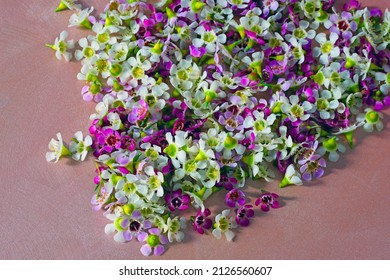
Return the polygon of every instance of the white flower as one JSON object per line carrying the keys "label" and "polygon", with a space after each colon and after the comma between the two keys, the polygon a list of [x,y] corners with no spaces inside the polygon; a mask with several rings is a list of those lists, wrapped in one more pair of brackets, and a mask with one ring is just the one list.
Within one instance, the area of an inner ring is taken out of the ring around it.
{"label": "white flower", "polygon": [[186,228],[186,220],[184,217],[178,218],[180,217],[176,216],[173,218],[169,217],[167,220],[166,225],[164,225],[164,231],[167,232],[168,239],[171,243],[175,240],[178,242],[182,242],[184,238],[184,232],[181,230]]}
{"label": "white flower", "polygon": [[316,57],[320,56],[319,62],[325,65],[329,64],[329,58],[335,58],[339,56],[340,55],[340,51],[339,47],[335,46],[335,42],[338,40],[339,36],[335,33],[331,33],[330,35],[330,39],[328,40],[327,41],[326,34],[322,33],[318,33],[315,39],[320,45],[320,47],[315,47],[313,50],[313,56]]}
{"label": "white flower", "polygon": [[71,16],[69,20],[70,25],[68,26],[70,27],[75,26],[84,27],[90,29],[92,28],[92,26],[88,19],[88,18],[94,9],[92,6],[90,9],[87,8],[83,10],[79,11],[78,11]]}
{"label": "white flower", "polygon": [[72,57],[72,53],[71,53],[67,51],[74,48],[74,44],[73,40],[71,40],[65,41],[68,36],[68,32],[64,30],[60,34],[60,36],[55,39],[54,45],[47,44],[46,46],[50,47],[51,48],[57,52],[55,54],[57,59],[61,60],[63,55],[66,61],[70,61]]}
{"label": "white flower", "polygon": [[206,49],[209,53],[215,53],[217,44],[224,44],[226,41],[226,35],[222,33],[222,34],[217,35],[215,30],[214,32],[214,30],[207,31],[203,25],[200,25],[195,31],[199,36],[200,34],[200,38],[194,38],[192,41],[193,45],[197,48],[199,48],[205,45]]}
{"label": "white flower", "polygon": [[332,137],[327,139],[323,141],[321,146],[317,149],[317,153],[322,156],[323,155],[328,154],[328,158],[331,162],[335,162],[338,161],[339,157],[339,152],[343,154],[346,150],[346,148],[343,144],[339,143],[338,144],[339,138],[335,136]]}
{"label": "white flower", "polygon": [[212,232],[212,233],[217,239],[221,239],[222,235],[223,233],[228,241],[232,241],[235,235],[231,230],[232,229],[237,227],[237,225],[233,218],[227,216],[230,214],[230,210],[223,210],[222,213],[218,214],[215,218],[215,228]]}
{"label": "white flower", "polygon": [[364,130],[368,132],[373,132],[375,128],[378,132],[379,131],[383,130],[384,126],[383,122],[382,121],[383,117],[383,113],[375,111],[374,110],[370,108],[366,108],[364,113],[357,116],[357,121],[361,122],[365,122],[363,126]]}
{"label": "white flower", "polygon": [[75,57],[77,60],[81,60],[82,58],[91,59],[100,48],[100,47],[96,40],[91,41],[91,45],[88,44],[88,40],[85,38],[81,38],[78,43],[82,49],[83,50],[76,50],[75,53]]}
{"label": "white flower", "polygon": [[107,115],[107,119],[110,123],[113,130],[119,130],[124,127],[123,126],[123,125],[119,115],[115,112],[111,112]]}
{"label": "white flower", "polygon": [[58,12],[69,9],[70,10],[79,10],[81,9],[81,5],[80,4],[76,4],[74,3],[78,1],[76,0],[61,0],[59,5],[57,7],[55,11],[56,12]]}
{"label": "white flower", "polygon": [[66,155],[70,155],[70,153],[63,143],[61,133],[57,133],[56,135],[58,140],[52,139],[51,140],[48,145],[48,147],[50,151],[46,153],[46,160],[49,162],[58,162],[61,156]]}
{"label": "white flower", "polygon": [[75,133],[74,137],[71,141],[69,145],[69,149],[72,154],[72,158],[75,160],[79,160],[84,161],[87,154],[89,150],[89,148],[92,144],[92,139],[88,134],[83,140],[83,135],[81,131],[79,131]]}
{"label": "white flower", "polygon": [[302,185],[303,183],[300,175],[295,169],[294,165],[292,164],[290,164],[287,168],[285,175],[279,186],[282,187],[284,187],[290,185]]}

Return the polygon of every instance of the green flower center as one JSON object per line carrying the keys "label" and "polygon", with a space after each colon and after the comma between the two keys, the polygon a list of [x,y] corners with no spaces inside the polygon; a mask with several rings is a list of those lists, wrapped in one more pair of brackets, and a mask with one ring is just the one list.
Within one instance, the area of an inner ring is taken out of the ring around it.
{"label": "green flower center", "polygon": [[111,66],[110,71],[111,75],[115,76],[115,77],[119,76],[122,72],[122,66],[119,64],[115,64]]}
{"label": "green flower center", "polygon": [[122,231],[126,230],[121,226],[121,224],[124,219],[125,218],[118,218],[114,221],[114,225],[115,227],[118,231]]}
{"label": "green flower center", "polygon": [[123,186],[123,190],[128,194],[130,194],[135,193],[136,189],[137,189],[135,184],[133,183],[128,182]]}
{"label": "green flower center", "polygon": [[172,233],[177,233],[180,229],[180,222],[176,220],[174,220],[173,222],[172,220],[170,227],[169,226],[169,231]]}
{"label": "green flower center", "polygon": [[160,244],[159,236],[155,235],[156,234],[152,234],[147,237],[147,244],[151,247],[155,247]]}
{"label": "green flower center", "polygon": [[215,168],[210,168],[207,173],[207,177],[210,179],[214,181],[218,179],[219,175],[219,170]]}
{"label": "green flower center", "polygon": [[265,120],[261,119],[263,120],[257,120],[254,124],[255,131],[262,131],[266,128],[267,124]]}
{"label": "green flower center", "polygon": [[157,176],[153,175],[155,176],[151,176],[148,180],[148,183],[152,190],[153,189],[158,189],[161,185],[161,183]]}
{"label": "green flower center", "polygon": [[98,42],[103,44],[108,42],[110,37],[109,38],[109,34],[107,33],[102,33],[98,35],[97,38]]}
{"label": "green flower center", "polygon": [[67,43],[63,41],[59,42],[59,47],[58,45],[59,50],[61,53],[65,53],[67,49]]}
{"label": "green flower center", "polygon": [[101,72],[106,72],[109,68],[109,62],[105,59],[99,59],[98,61],[97,59],[96,66],[98,71]]}
{"label": "green flower center", "polygon": [[95,51],[90,47],[86,47],[84,50],[84,55],[86,58],[90,58],[95,55]]}
{"label": "green flower center", "polygon": [[321,47],[321,51],[325,54],[327,54],[331,52],[333,48],[333,44],[332,43],[328,41],[329,42],[325,42]]}
{"label": "green flower center", "polygon": [[197,167],[196,161],[195,160],[192,160],[185,162],[184,166],[184,170],[188,173],[191,173],[195,171]]}
{"label": "green flower center", "polygon": [[294,116],[298,118],[303,117],[304,113],[304,108],[301,106],[297,104],[294,104],[291,108],[291,112]]}
{"label": "green flower center", "polygon": [[372,124],[376,124],[379,120],[379,114],[375,111],[370,111],[368,112],[367,112],[365,117],[368,122]]}
{"label": "green flower center", "polygon": [[227,218],[225,217],[221,217],[219,221],[218,222],[218,228],[223,232],[227,231],[229,228],[229,222]]}
{"label": "green flower center", "polygon": [[304,8],[307,13],[311,14],[315,12],[315,7],[314,3],[309,2],[305,4]]}
{"label": "green flower center", "polygon": [[180,80],[185,81],[188,79],[188,73],[183,69],[182,69],[177,72],[177,76]]}
{"label": "green flower center", "polygon": [[132,74],[134,78],[139,79],[143,77],[144,75],[144,71],[141,67],[137,66],[135,66],[132,71]]}
{"label": "green flower center", "polygon": [[135,207],[133,204],[127,204],[122,207],[122,208],[125,214],[128,215],[129,215],[134,211]]}
{"label": "green flower center", "polygon": [[305,38],[307,34],[305,30],[301,28],[296,28],[298,29],[295,29],[293,33],[296,38],[301,39]]}
{"label": "green flower center", "polygon": [[326,110],[329,106],[329,102],[325,99],[321,98],[319,99],[318,99],[316,104],[319,111],[320,110]]}
{"label": "green flower center", "polygon": [[234,138],[229,135],[227,135],[227,136],[224,143],[225,148],[229,149],[233,149],[237,146],[238,142],[238,140]]}
{"label": "green flower center", "polygon": [[146,152],[145,154],[146,156],[147,157],[154,161],[158,159],[158,152],[151,148],[149,148]]}
{"label": "green flower center", "polygon": [[208,43],[214,42],[216,38],[216,36],[211,32],[205,32],[203,36],[203,40]]}

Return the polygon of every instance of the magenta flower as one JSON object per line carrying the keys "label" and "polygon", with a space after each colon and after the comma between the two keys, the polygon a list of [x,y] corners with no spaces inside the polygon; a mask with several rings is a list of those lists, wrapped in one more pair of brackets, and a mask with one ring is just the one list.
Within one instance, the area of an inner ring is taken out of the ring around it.
{"label": "magenta flower", "polygon": [[227,190],[231,191],[238,182],[238,180],[236,178],[227,176],[228,175],[221,175],[220,180],[216,185],[218,187],[223,187]]}
{"label": "magenta flower", "polygon": [[148,111],[148,105],[145,101],[141,99],[139,102],[138,106],[134,106],[132,110],[128,116],[128,121],[133,124],[135,124],[138,120],[142,120],[145,118]]}
{"label": "magenta flower", "polygon": [[317,178],[321,177],[324,173],[323,167],[326,167],[326,162],[320,155],[314,154],[316,155],[313,155],[307,160],[305,164],[301,166],[300,171],[302,174],[302,178],[307,181],[313,180],[311,179],[314,178],[312,177]]}
{"label": "magenta flower", "polygon": [[165,250],[164,246],[163,245],[167,244],[169,242],[167,237],[166,236],[161,234],[161,231],[157,228],[152,228],[148,230],[149,234],[145,232],[143,232],[139,233],[137,237],[138,241],[146,243],[142,246],[140,250],[141,252],[144,256],[149,256],[153,251],[154,255],[155,255],[159,256],[163,254]]}
{"label": "magenta flower", "polygon": [[201,57],[206,53],[206,49],[207,48],[203,47],[198,48],[192,45],[189,47],[190,51],[190,55],[197,58]]}
{"label": "magenta flower", "polygon": [[279,196],[277,194],[273,193],[264,193],[255,201],[255,205],[257,206],[261,205],[260,207],[262,211],[267,212],[269,211],[270,207],[273,208],[279,208],[280,206],[280,205],[277,199],[278,199]]}
{"label": "magenta flower", "polygon": [[237,223],[238,224],[244,227],[249,226],[250,222],[249,218],[252,218],[254,215],[253,205],[247,204],[242,206],[236,210],[236,217],[235,219]]}
{"label": "magenta flower", "polygon": [[152,223],[148,220],[143,220],[143,218],[140,212],[141,211],[134,211],[131,215],[131,217],[127,218],[122,222],[127,225],[125,231],[123,231],[123,236],[125,240],[126,241],[130,241],[134,238],[135,238],[139,237],[137,236],[144,233],[144,230],[151,228]]}
{"label": "magenta flower", "polygon": [[114,151],[114,150],[118,150],[121,146],[120,136],[118,132],[110,128],[103,128],[102,130],[98,130],[96,133],[97,143],[99,147],[95,151],[95,155],[100,155],[105,152],[110,153]]}
{"label": "magenta flower", "polygon": [[173,210],[177,209],[182,211],[187,209],[189,204],[191,200],[189,195],[187,194],[182,195],[182,191],[183,190],[179,189],[175,191],[174,191],[169,194],[168,193],[165,197],[165,200],[167,204],[167,206],[171,211],[175,211]]}
{"label": "magenta flower", "polygon": [[236,207],[236,205],[243,206],[241,205],[245,204],[245,194],[241,191],[235,188],[234,188],[226,194],[225,198],[226,204],[230,207]]}
{"label": "magenta flower", "polygon": [[194,230],[195,230],[200,234],[204,234],[206,228],[206,231],[212,227],[212,220],[208,218],[207,217],[211,214],[210,210],[206,208],[204,211],[198,210],[198,212],[194,219],[193,226]]}

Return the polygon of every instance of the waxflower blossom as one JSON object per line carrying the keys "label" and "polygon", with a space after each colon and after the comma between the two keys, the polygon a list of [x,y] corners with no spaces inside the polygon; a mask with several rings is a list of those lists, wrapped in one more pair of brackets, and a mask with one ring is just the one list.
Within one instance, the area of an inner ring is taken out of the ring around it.
{"label": "waxflower blossom", "polygon": [[258,206],[260,205],[261,210],[265,212],[267,212],[270,210],[270,206],[272,208],[279,208],[280,206],[278,199],[279,197],[277,194],[273,193],[265,192],[255,201],[255,205]]}
{"label": "waxflower blossom", "polygon": [[249,226],[250,222],[250,220],[248,220],[254,216],[254,213],[253,206],[249,204],[247,204],[242,206],[236,210],[236,216],[235,220],[238,225],[245,227]]}
{"label": "waxflower blossom", "polygon": [[164,245],[168,243],[168,239],[165,235],[161,234],[161,231],[157,228],[152,228],[148,230],[149,234],[145,232],[140,233],[137,238],[139,242],[144,242],[146,243],[142,246],[140,250],[143,255],[148,256],[152,253],[153,253],[158,256],[163,254],[165,250]]}
{"label": "waxflower blossom", "polygon": [[[64,30],[51,46],[58,59],[70,60],[73,56],[80,67],[77,79],[84,84],[81,88],[81,99],[96,103],[87,135],[77,131],[66,147],[60,133],[49,144],[46,161],[57,162],[62,156],[83,162],[88,152],[93,153],[96,173],[93,180],[95,190],[91,200],[92,209],[101,212],[109,221],[104,230],[120,243],[139,241],[142,255],[162,255],[167,243],[184,242],[186,232],[186,216],[190,218],[192,228],[199,234],[210,232],[215,238],[232,241],[235,235],[234,228],[240,226],[240,231],[251,224],[255,217],[257,207],[265,212],[280,207],[279,194],[254,190],[255,204],[251,205],[246,185],[247,179],[271,181],[277,177],[271,167],[276,165],[283,177],[279,184],[280,189],[320,178],[328,164],[337,161],[346,150],[345,141],[353,148],[359,128],[369,132],[384,130],[382,111],[390,105],[390,35],[390,11],[363,7],[357,0],[350,0],[340,12],[334,0],[205,0],[181,0],[147,3],[140,1],[110,0],[100,15],[91,7],[84,7],[72,0],[62,0],[55,11],[72,10],[68,26],[88,29],[76,35],[79,39],[76,47]],[[213,215],[208,207],[218,207],[226,204],[229,209]],[[223,191],[223,197],[214,194]]]}
{"label": "waxflower blossom", "polygon": [[222,235],[223,233],[228,241],[232,241],[235,235],[233,231],[230,230],[233,229],[237,227],[237,225],[233,219],[232,217],[229,217],[230,213],[230,210],[223,210],[222,213],[218,214],[215,218],[215,222],[214,227],[215,227],[212,232],[212,233],[217,239],[221,239]]}
{"label": "waxflower blossom", "polygon": [[87,154],[92,144],[92,140],[91,136],[87,135],[83,140],[83,135],[81,131],[79,131],[75,133],[74,137],[70,143],[69,146],[69,150],[72,154],[72,158],[76,160],[84,161]]}
{"label": "waxflower blossom", "polygon": [[64,30],[60,34],[60,36],[55,39],[54,45],[48,44],[45,45],[55,50],[56,59],[61,60],[63,56],[66,61],[70,61],[73,56],[73,54],[69,51],[74,48],[74,41],[72,40],[65,40],[68,36],[68,32]]}
{"label": "waxflower blossom", "polygon": [[199,209],[197,214],[194,218],[193,222],[193,226],[194,230],[198,232],[200,234],[204,234],[206,229],[207,230],[210,229],[212,226],[212,220],[209,218],[206,217],[210,216],[211,212],[210,210],[206,208],[202,211],[200,210]]}
{"label": "waxflower blossom", "polygon": [[57,133],[56,135],[58,140],[52,139],[51,140],[48,145],[50,152],[47,152],[46,155],[46,159],[49,163],[49,161],[54,162],[58,162],[59,159],[63,156],[71,155],[71,154],[63,142],[61,133]]}

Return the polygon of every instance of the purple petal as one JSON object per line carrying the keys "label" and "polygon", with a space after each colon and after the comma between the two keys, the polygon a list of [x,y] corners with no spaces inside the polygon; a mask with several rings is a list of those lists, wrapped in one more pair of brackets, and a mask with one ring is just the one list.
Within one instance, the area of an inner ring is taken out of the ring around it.
{"label": "purple petal", "polygon": [[236,221],[238,224],[244,227],[245,227],[249,226],[250,222],[248,218],[246,218],[238,219],[237,217]]}
{"label": "purple petal", "polygon": [[124,231],[123,234],[125,240],[127,241],[131,241],[133,237],[131,233],[129,232],[131,231],[126,230],[128,231]]}
{"label": "purple petal", "polygon": [[270,204],[272,208],[276,208],[275,209],[280,207],[280,205],[279,201],[275,200],[274,201],[273,200],[271,204]]}
{"label": "purple petal", "polygon": [[152,249],[148,244],[144,244],[140,249],[141,253],[145,256],[149,256],[151,254],[152,250]]}
{"label": "purple petal", "polygon": [[161,231],[157,228],[151,228],[150,230],[149,228],[149,233],[157,235],[160,235]]}
{"label": "purple petal", "polygon": [[161,245],[157,245],[154,249],[154,255],[159,256],[163,254],[165,250],[164,246]]}
{"label": "purple petal", "polygon": [[191,201],[190,196],[187,194],[186,194],[182,196],[182,202],[186,204],[190,203]]}
{"label": "purple petal", "polygon": [[149,235],[145,232],[140,232],[137,237],[137,239],[139,242],[143,242],[146,241],[146,240],[148,236]]}
{"label": "purple petal", "polygon": [[212,226],[212,221],[210,219],[206,219],[204,223],[203,224],[203,228],[208,229],[210,229]]}
{"label": "purple petal", "polygon": [[169,242],[168,238],[164,235],[160,235],[159,239],[162,245],[163,244],[167,244]]}
{"label": "purple petal", "polygon": [[261,206],[261,210],[265,212],[268,212],[269,210],[269,206],[266,204],[262,204]]}
{"label": "purple petal", "polygon": [[324,170],[321,168],[317,169],[313,174],[314,178],[318,178],[322,176],[324,174]]}
{"label": "purple petal", "polygon": [[304,174],[303,172],[302,178],[307,181],[311,181],[312,179],[312,177],[310,173],[309,172],[305,172]]}
{"label": "purple petal", "polygon": [[239,198],[237,202],[239,206],[240,205],[241,206],[245,204],[245,199],[246,198],[242,197],[240,198]]}

